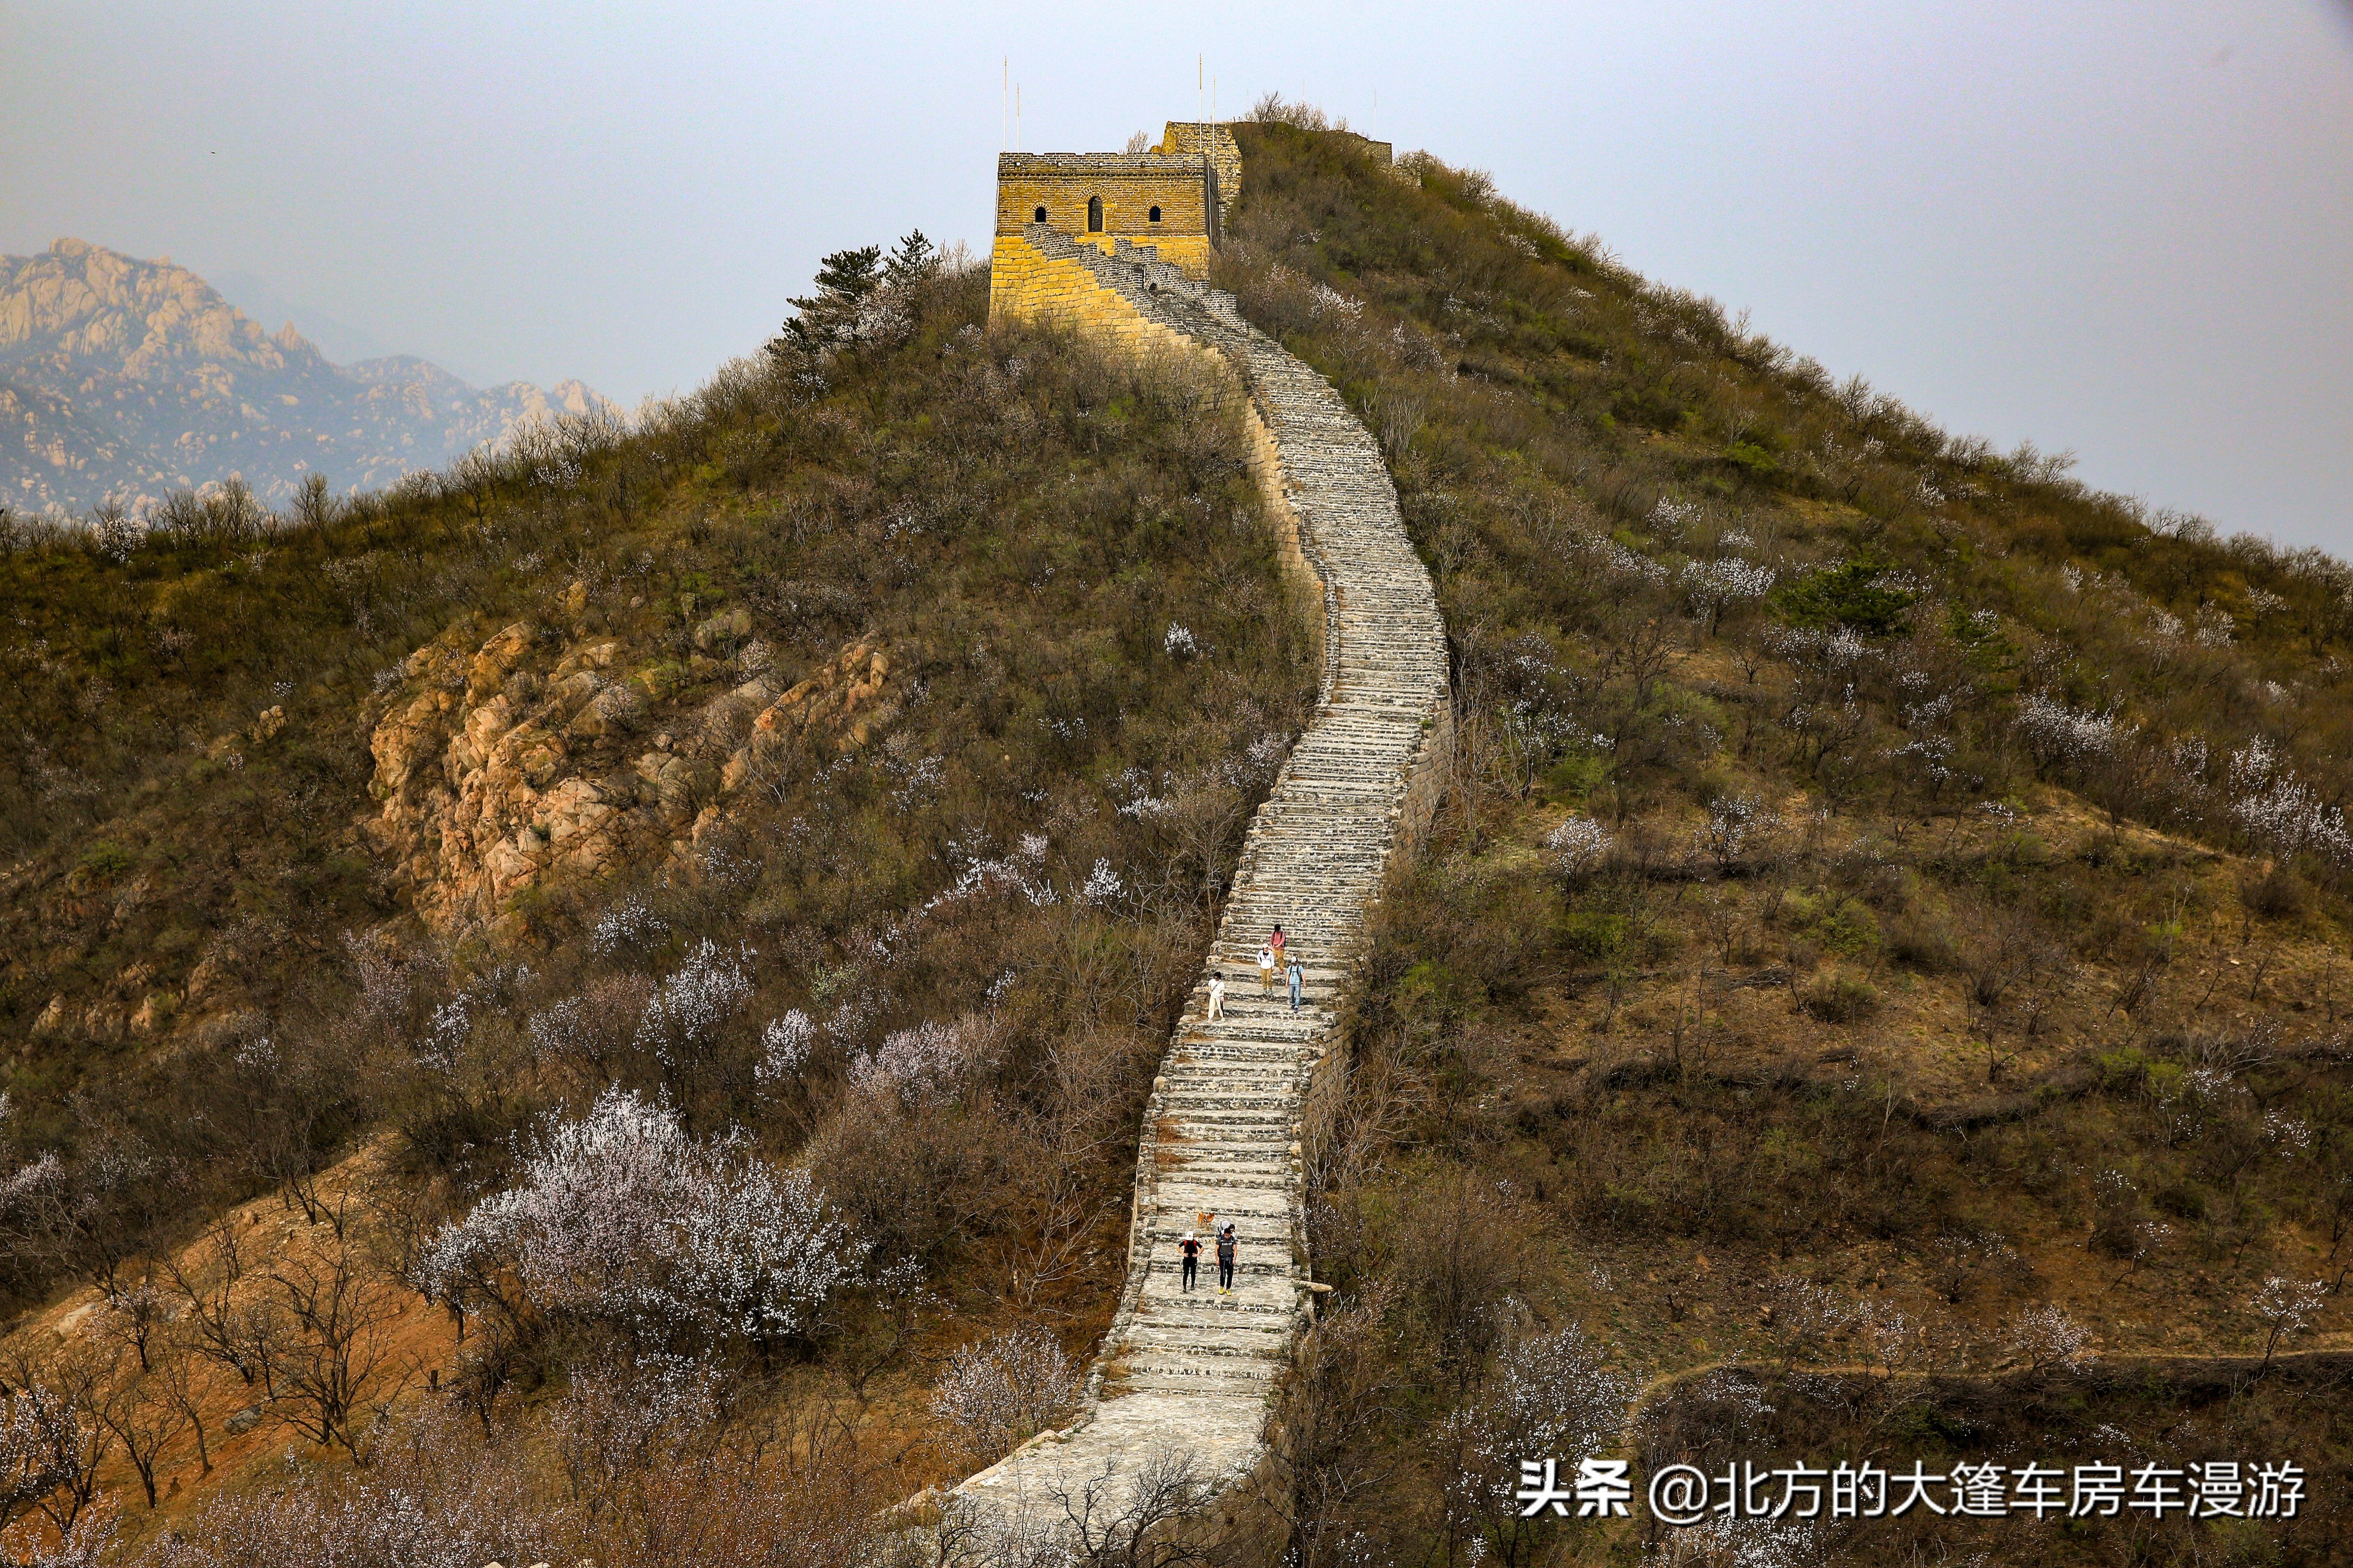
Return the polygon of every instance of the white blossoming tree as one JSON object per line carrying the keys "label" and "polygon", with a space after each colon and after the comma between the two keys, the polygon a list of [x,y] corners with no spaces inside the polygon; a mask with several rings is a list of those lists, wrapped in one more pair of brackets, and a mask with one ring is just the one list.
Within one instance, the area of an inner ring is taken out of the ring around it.
{"label": "white blossoming tree", "polygon": [[1605,1360],[1599,1346],[1574,1322],[1549,1332],[1524,1331],[1510,1337],[1496,1358],[1495,1370],[1478,1396],[1446,1417],[1440,1436],[1450,1453],[1445,1488],[1450,1531],[1483,1547],[1491,1533],[1510,1560],[1534,1522],[1519,1519],[1514,1500],[1522,1459],[1553,1458],[1572,1476],[1579,1461],[1601,1454],[1622,1427],[1634,1389],[1633,1381]]}
{"label": "white blossoming tree", "polygon": [[2002,1347],[2036,1374],[2050,1370],[2082,1371],[2097,1360],[2090,1331],[2053,1303],[2044,1303],[2021,1308],[2003,1324]]}
{"label": "white blossoming tree", "polygon": [[1036,1326],[1023,1325],[959,1347],[933,1394],[932,1411],[955,1432],[970,1456],[986,1464],[1053,1423],[1070,1406],[1077,1393],[1078,1370],[1052,1335]]}
{"label": "white blossoming tree", "polygon": [[1581,879],[1599,868],[1614,843],[1614,837],[1599,821],[1588,816],[1572,816],[1555,828],[1546,840],[1559,871],[1572,881]]}
{"label": "white blossoming tree", "polygon": [[819,1331],[833,1297],[863,1277],[852,1234],[806,1173],[777,1171],[754,1156],[739,1137],[698,1142],[683,1130],[674,1111],[618,1088],[607,1089],[585,1118],[543,1126],[516,1183],[442,1231],[419,1253],[413,1281],[422,1292],[464,1310],[491,1307],[520,1321],[537,1314],[604,1323],[644,1339],[713,1342],[739,1336],[764,1347]]}
{"label": "white blossoming tree", "polygon": [[2310,1328],[2327,1290],[2323,1281],[2301,1282],[2273,1275],[2251,1300],[2249,1308],[2264,1328],[2263,1369],[2267,1371],[2282,1341]]}

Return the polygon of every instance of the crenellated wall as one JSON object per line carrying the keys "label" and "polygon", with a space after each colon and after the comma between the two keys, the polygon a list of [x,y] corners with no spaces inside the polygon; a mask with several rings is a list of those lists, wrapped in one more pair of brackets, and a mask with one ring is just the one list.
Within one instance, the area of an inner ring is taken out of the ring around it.
{"label": "crenellated wall", "polygon": [[1120,238],[1155,246],[1162,258],[1196,278],[1206,278],[1220,228],[1216,168],[1199,158],[1146,153],[1006,153],[998,158],[996,232],[1000,241],[1039,225],[1075,243],[1089,244],[1108,252]]}

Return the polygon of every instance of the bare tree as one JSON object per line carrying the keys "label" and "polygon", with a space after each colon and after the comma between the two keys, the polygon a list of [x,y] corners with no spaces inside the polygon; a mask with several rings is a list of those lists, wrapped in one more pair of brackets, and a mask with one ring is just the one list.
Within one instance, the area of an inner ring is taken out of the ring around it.
{"label": "bare tree", "polygon": [[390,1379],[394,1352],[388,1330],[398,1310],[389,1281],[375,1277],[350,1246],[338,1241],[314,1257],[287,1259],[268,1274],[283,1316],[265,1342],[265,1363],[280,1417],[321,1446],[343,1447],[356,1464],[362,1461],[360,1417],[386,1404],[408,1378]]}
{"label": "bare tree", "polygon": [[1082,1483],[1075,1490],[1058,1485],[1048,1495],[1062,1510],[1068,1529],[1067,1560],[1093,1568],[1208,1568],[1221,1562],[1224,1555],[1201,1529],[1187,1529],[1206,1513],[1215,1490],[1191,1453],[1164,1447],[1146,1457],[1123,1486],[1109,1468]]}
{"label": "bare tree", "polygon": [[239,1302],[237,1287],[247,1275],[247,1265],[234,1212],[217,1218],[204,1235],[207,1266],[184,1266],[180,1258],[166,1253],[161,1263],[187,1308],[183,1320],[191,1349],[234,1370],[249,1385],[267,1370],[267,1319],[250,1301]]}
{"label": "bare tree", "polygon": [[1971,1026],[1986,1049],[1989,1082],[1999,1080],[2010,1058],[2000,1051],[1999,1022],[2005,1003],[2022,995],[2027,998],[2030,1033],[2038,1027],[2049,999],[2042,988],[2064,967],[2064,953],[2030,911],[2014,906],[1986,906],[1968,921],[1962,950],[1965,981],[1963,995]]}
{"label": "bare tree", "polygon": [[1356,1510],[1385,1486],[1398,1468],[1397,1450],[1376,1440],[1396,1408],[1399,1389],[1386,1320],[1394,1303],[1394,1284],[1385,1281],[1325,1314],[1304,1343],[1284,1412],[1285,1463],[1271,1481],[1256,1483],[1255,1496],[1288,1523],[1293,1558],[1301,1568],[1316,1568],[1335,1560],[1337,1544],[1345,1537]]}
{"label": "bare tree", "polygon": [[1763,1321],[1764,1333],[1774,1348],[1785,1375],[1798,1364],[1824,1360],[1831,1345],[1849,1332],[1852,1313],[1837,1289],[1799,1276],[1781,1275],[1768,1282],[1767,1315]]}
{"label": "bare tree", "polygon": [[209,1455],[208,1433],[204,1415],[204,1390],[198,1380],[199,1363],[204,1352],[186,1335],[175,1335],[168,1352],[162,1359],[156,1376],[161,1394],[184,1414],[195,1437],[201,1474],[209,1476],[213,1468]]}
{"label": "bare tree", "polygon": [[1925,1262],[1926,1275],[1948,1303],[1957,1305],[1981,1275],[1990,1270],[1997,1275],[2015,1274],[2021,1265],[2016,1249],[2000,1234],[1948,1228],[1933,1241]]}
{"label": "bare tree", "polygon": [[93,1415],[121,1445],[139,1478],[151,1511],[157,1504],[156,1469],[162,1452],[188,1427],[188,1408],[172,1395],[169,1386],[151,1370],[143,1369],[120,1380],[110,1379],[112,1384],[95,1405]]}
{"label": "bare tree", "polygon": [[461,1357],[451,1384],[457,1403],[478,1419],[486,1441],[493,1436],[493,1423],[498,1399],[512,1382],[518,1366],[519,1342],[512,1323],[494,1320],[485,1331],[477,1334],[471,1345]]}
{"label": "bare tree", "polygon": [[112,1335],[134,1352],[142,1374],[153,1371],[150,1343],[171,1320],[170,1303],[165,1292],[156,1286],[153,1262],[142,1261],[134,1278],[129,1269],[118,1271],[104,1288],[104,1300],[111,1310],[109,1327]]}
{"label": "bare tree", "polygon": [[1400,1226],[1405,1253],[1420,1260],[1409,1305],[1429,1327],[1439,1363],[1448,1371],[1458,1394],[1467,1392],[1504,1327],[1494,1309],[1519,1286],[1526,1262],[1518,1248],[1517,1218],[1483,1182],[1460,1173],[1440,1185]]}

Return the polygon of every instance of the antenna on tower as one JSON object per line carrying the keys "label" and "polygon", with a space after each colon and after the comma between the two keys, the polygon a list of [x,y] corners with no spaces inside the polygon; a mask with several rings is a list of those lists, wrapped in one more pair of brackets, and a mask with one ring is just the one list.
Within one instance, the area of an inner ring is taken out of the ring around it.
{"label": "antenna on tower", "polygon": [[1011,90],[1009,79],[1009,54],[1001,58],[1001,91],[1000,149],[1007,148],[1009,144],[1011,131]]}

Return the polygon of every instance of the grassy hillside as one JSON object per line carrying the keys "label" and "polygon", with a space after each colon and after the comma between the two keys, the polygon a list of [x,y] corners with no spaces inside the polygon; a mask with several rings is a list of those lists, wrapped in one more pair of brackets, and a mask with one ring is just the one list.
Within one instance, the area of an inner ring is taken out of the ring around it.
{"label": "grassy hillside", "polygon": [[[823,351],[778,350],[628,434],[591,425],[381,499],[284,517],[187,502],[149,537],[39,538],[5,556],[8,781],[6,1284],[20,1306],[84,1289],[10,1342],[10,1384],[69,1400],[132,1538],[154,1527],[127,1463],[142,1420],[173,1519],[212,1492],[196,1426],[244,1408],[311,1458],[194,1534],[170,1561],[301,1562],[324,1503],[300,1487],[427,1446],[453,1516],[481,1520],[478,1558],[677,1562],[671,1489],[706,1483],[717,1452],[760,1500],[729,1515],[726,1553],[816,1524],[854,1537],[865,1510],[988,1458],[1059,1411],[1116,1287],[1134,1121],[1249,816],[1314,694],[1309,643],[1240,465],[1231,411],[1191,370],[1113,363],[1055,336],[984,331],[986,274],[951,268],[902,277]],[[636,1458],[593,1480],[553,1448],[619,1403]],[[291,1239],[265,1246],[201,1222],[249,1194],[277,1194]],[[607,1206],[599,1219],[533,1206],[554,1188]],[[340,1349],[320,1283],[367,1330]],[[417,1338],[417,1305],[442,1309],[462,1337]],[[1018,1410],[991,1403],[1006,1363],[1026,1369]],[[346,1523],[403,1492],[338,1494]],[[506,1188],[523,1193],[469,1230],[449,1227]],[[966,1393],[935,1412],[927,1388],[945,1377]]]}
{"label": "grassy hillside", "polygon": [[1631,1561],[1629,1531],[1509,1521],[1518,1458],[1576,1451],[1640,1387],[1634,1445],[1648,1464],[1708,1459],[2301,1460],[2315,1500],[2294,1525],[2136,1521],[1741,1527],[1655,1545],[1718,1561],[1873,1562],[1998,1547],[2000,1562],[2340,1561],[2352,1445],[2341,1357],[2279,1365],[2277,1355],[2338,1339],[2353,1237],[2353,1083],[2340,1014],[2348,1005],[2348,571],[2084,489],[2031,450],[1999,455],[1769,343],[1426,156],[1377,169],[1345,138],[1280,121],[1245,130],[1246,191],[1219,268],[1250,315],[1343,386],[1385,446],[1454,638],[1461,746],[1435,849],[1393,897],[1355,1019],[1353,1093],[1318,1159],[1316,1263],[1345,1305],[1313,1352],[1291,1428],[1311,1435],[1288,1499],[1307,1561]]}
{"label": "grassy hillside", "polygon": [[[16,1327],[0,1349],[9,1402],[16,1544],[114,1529],[113,1555],[174,1565],[324,1563],[356,1541],[396,1562],[848,1563],[871,1549],[876,1510],[1057,1422],[1113,1302],[1137,1110],[1252,805],[1312,700],[1313,671],[1215,390],[1176,366],[1119,366],[1052,335],[984,330],[986,276],[902,258],[885,283],[843,257],[799,332],[632,435],[593,426],[362,504],[178,503],[156,534],[6,531],[0,813],[7,870],[0,1219]],[[1392,888],[1350,1016],[1348,1093],[1311,1148],[1314,1267],[1335,1289],[1287,1395],[1279,1509],[1299,1563],[2339,1562],[2352,1458],[2341,1289],[2353,1265],[2345,675],[2353,574],[2083,489],[2036,453],[1995,454],[1763,341],[1426,156],[1378,169],[1354,141],[1282,114],[1243,131],[1247,174],[1219,281],[1349,395],[1384,446],[1452,635],[1460,747],[1430,850]],[[2311,1478],[2300,1521],[1764,1522],[1646,1541],[1641,1522],[1516,1521],[1517,1461],[1600,1447],[1662,1462],[2300,1462]]]}

